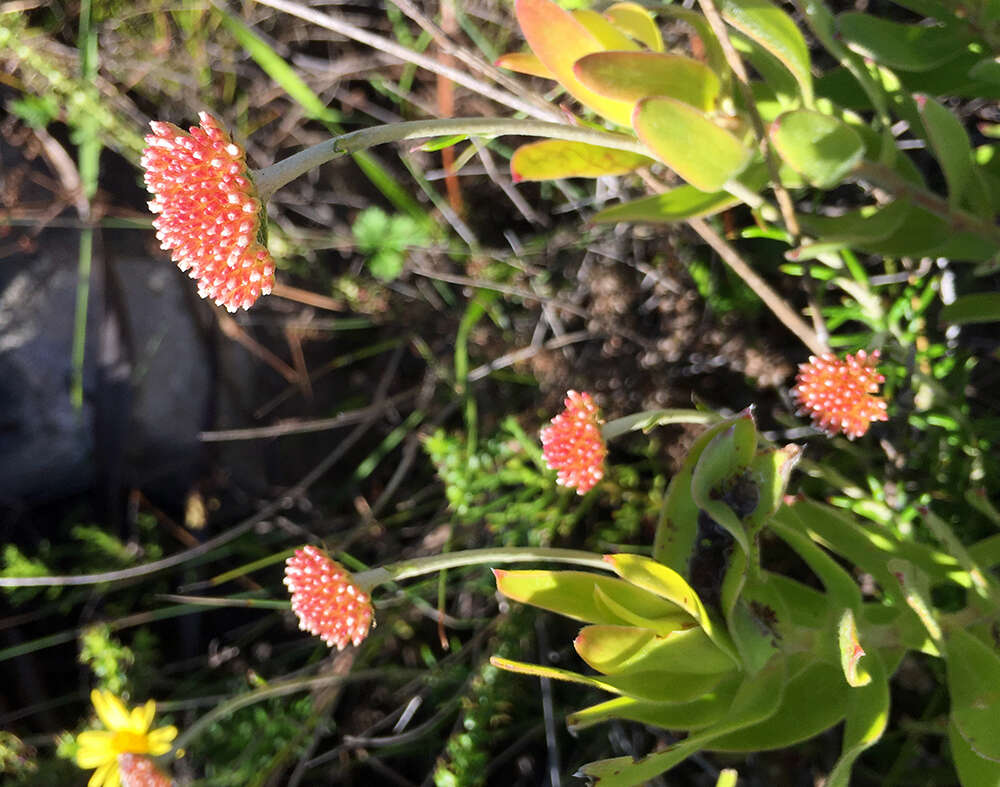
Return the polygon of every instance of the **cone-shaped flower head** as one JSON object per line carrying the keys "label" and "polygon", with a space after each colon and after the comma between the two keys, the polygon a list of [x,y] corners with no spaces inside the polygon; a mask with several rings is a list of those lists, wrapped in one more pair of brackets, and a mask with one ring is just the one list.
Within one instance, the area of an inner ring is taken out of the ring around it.
{"label": "cone-shaped flower head", "polygon": [[601,421],[598,409],[589,394],[567,391],[564,411],[551,420],[549,425],[542,429],[540,436],[543,447],[543,455],[549,467],[558,471],[557,482],[570,488],[576,488],[578,494],[585,494],[603,478],[607,448],[600,430]]}
{"label": "cone-shaped flower head", "polygon": [[215,118],[204,112],[200,114],[201,125],[192,127],[189,134],[169,123],[153,121],[141,162],[145,170],[145,184],[154,198],[149,204],[150,210],[158,215],[154,222],[162,248],[171,251],[172,259],[198,283],[199,294],[234,312],[239,308],[249,308],[260,295],[269,293],[274,281],[274,263],[266,248],[266,216],[251,179],[244,152],[229,136]]}
{"label": "cone-shaped flower head", "polygon": [[358,586],[346,570],[313,546],[306,546],[297,550],[286,562],[284,582],[291,595],[291,606],[299,620],[300,628],[319,637],[331,647],[342,649],[350,643],[358,645],[365,639],[373,622],[373,609],[369,595]]}
{"label": "cone-shaped flower head", "polygon": [[86,769],[97,768],[88,783],[88,787],[119,787],[122,783],[120,764],[120,757],[124,755],[145,755],[158,756],[168,752],[177,733],[176,727],[168,726],[150,730],[155,713],[155,703],[151,700],[144,705],[129,711],[118,698],[109,692],[93,690],[91,694],[92,703],[99,718],[107,729],[103,731],[91,730],[81,732],[77,737],[78,748],[75,761],[79,767]]}
{"label": "cone-shaped flower head", "polygon": [[874,351],[870,355],[861,349],[855,356],[848,355],[842,362],[829,352],[819,357],[811,356],[808,364],[800,364],[796,386],[791,390],[800,406],[799,414],[809,414],[815,426],[832,437],[841,432],[851,439],[865,435],[872,421],[887,421],[887,403],[878,395],[879,385],[886,379],[876,370],[880,352]]}
{"label": "cone-shaped flower head", "polygon": [[121,787],[171,787],[171,778],[158,769],[150,757],[128,753],[118,755],[118,764]]}

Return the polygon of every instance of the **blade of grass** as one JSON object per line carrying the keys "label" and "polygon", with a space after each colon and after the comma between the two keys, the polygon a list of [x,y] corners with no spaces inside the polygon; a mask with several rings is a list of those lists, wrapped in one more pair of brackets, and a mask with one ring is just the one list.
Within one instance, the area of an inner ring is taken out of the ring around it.
{"label": "blade of grass", "polygon": [[[82,190],[87,203],[86,214],[80,218],[88,224],[81,230],[78,257],[78,270],[73,337],[71,355],[71,373],[70,396],[73,407],[79,414],[83,405],[83,372],[85,356],[87,319],[89,300],[93,250],[93,228],[90,224],[91,218],[91,200],[96,193],[101,147],[99,124],[94,116],[84,115],[76,130],[79,138],[78,153],[78,167]],[[97,77],[98,61],[97,36],[91,25],[91,0],[82,0],[81,4],[78,37],[81,77],[84,84],[92,84]]]}

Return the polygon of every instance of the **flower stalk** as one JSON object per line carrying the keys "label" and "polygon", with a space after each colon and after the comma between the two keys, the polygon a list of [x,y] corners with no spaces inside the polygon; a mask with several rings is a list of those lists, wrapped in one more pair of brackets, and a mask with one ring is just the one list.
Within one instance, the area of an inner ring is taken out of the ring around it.
{"label": "flower stalk", "polygon": [[403,122],[370,127],[331,138],[253,173],[253,179],[259,198],[265,202],[280,188],[308,171],[339,156],[357,152],[381,144],[424,138],[463,135],[485,137],[508,135],[551,138],[600,146],[654,157],[645,145],[630,136],[583,127],[537,120],[505,118],[446,118]]}

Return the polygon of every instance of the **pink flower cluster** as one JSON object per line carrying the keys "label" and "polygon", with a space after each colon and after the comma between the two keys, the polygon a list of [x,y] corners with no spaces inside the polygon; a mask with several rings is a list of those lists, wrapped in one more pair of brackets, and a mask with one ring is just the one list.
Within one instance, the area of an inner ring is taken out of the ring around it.
{"label": "pink flower cluster", "polygon": [[266,248],[266,217],[250,176],[244,153],[213,117],[204,112],[200,114],[201,125],[192,127],[189,134],[169,123],[153,121],[141,162],[145,170],[145,182],[153,198],[148,208],[159,216],[153,222],[162,248],[171,251],[172,259],[198,283],[199,294],[234,312],[239,308],[249,308],[261,295],[270,293],[274,280],[274,263]]}
{"label": "pink flower cluster", "polygon": [[360,588],[346,570],[313,546],[306,546],[297,550],[286,562],[284,582],[291,595],[291,605],[300,622],[300,628],[319,637],[330,646],[341,650],[349,644],[359,645],[367,636],[373,621],[373,609],[369,595]]}
{"label": "pink flower cluster", "polygon": [[589,394],[567,391],[564,411],[551,420],[549,425],[542,429],[540,436],[544,457],[549,467],[558,471],[557,482],[570,488],[576,488],[578,494],[585,494],[603,478],[607,448],[600,429],[601,420],[598,409]]}
{"label": "pink flower cluster", "polygon": [[819,357],[811,356],[808,363],[800,365],[793,394],[800,406],[799,414],[809,414],[815,426],[832,437],[841,432],[851,439],[864,435],[873,421],[887,421],[887,404],[878,394],[880,384],[886,379],[876,370],[880,352],[874,351],[870,355],[861,349],[856,355],[847,355],[843,362],[829,352]]}

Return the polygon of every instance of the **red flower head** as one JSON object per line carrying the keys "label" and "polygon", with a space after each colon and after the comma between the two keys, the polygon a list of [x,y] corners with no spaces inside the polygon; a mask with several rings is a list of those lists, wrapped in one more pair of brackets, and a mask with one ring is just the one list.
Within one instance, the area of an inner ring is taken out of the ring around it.
{"label": "red flower head", "polygon": [[129,753],[118,755],[118,768],[121,787],[171,787],[172,781],[168,776],[158,769],[149,757]]}
{"label": "red flower head", "polygon": [[358,645],[366,638],[373,621],[373,609],[369,595],[360,588],[346,570],[313,546],[306,546],[297,550],[286,562],[284,582],[291,594],[291,605],[300,622],[300,628],[320,637],[331,647],[336,646],[340,651],[350,643]]}
{"label": "red flower head", "polygon": [[799,414],[809,414],[815,426],[832,437],[841,432],[851,439],[864,435],[873,421],[887,421],[887,403],[878,395],[879,385],[886,379],[876,370],[880,352],[875,351],[868,355],[863,349],[854,356],[848,354],[843,362],[829,352],[818,358],[811,355],[809,363],[800,365],[796,385],[792,391],[800,406]]}
{"label": "red flower head", "polygon": [[239,308],[249,308],[260,295],[269,293],[274,281],[274,263],[266,248],[266,217],[250,176],[243,150],[234,143],[215,118],[203,112],[199,116],[202,123],[186,133],[172,124],[154,121],[141,162],[145,170],[145,184],[154,197],[148,208],[159,216],[153,222],[163,249],[170,250],[174,261],[198,282],[199,294],[234,312]]}
{"label": "red flower head", "polygon": [[603,464],[608,451],[599,426],[603,422],[599,417],[599,412],[590,395],[571,390],[567,392],[564,411],[551,420],[550,425],[542,429],[540,436],[543,447],[543,455],[549,467],[558,471],[557,482],[570,488],[576,488],[579,495],[584,494],[600,481],[604,474]]}

